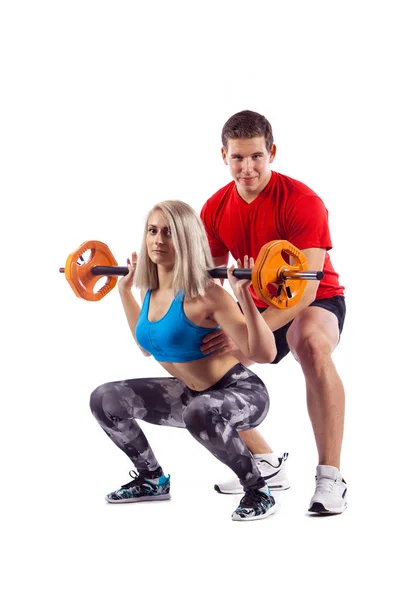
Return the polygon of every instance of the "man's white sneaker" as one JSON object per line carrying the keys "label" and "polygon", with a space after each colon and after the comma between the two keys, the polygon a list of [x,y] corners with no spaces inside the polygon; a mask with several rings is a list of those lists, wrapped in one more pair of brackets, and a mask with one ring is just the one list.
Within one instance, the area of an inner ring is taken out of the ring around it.
{"label": "man's white sneaker", "polygon": [[325,465],[318,465],[316,473],[316,489],[310,503],[309,512],[320,514],[341,514],[347,507],[346,497],[347,491],[347,487],[346,483],[342,477],[340,472],[336,467]]}
{"label": "man's white sneaker", "polygon": [[[280,491],[290,489],[290,484],[287,478],[286,473],[285,462],[288,457],[288,453],[284,453],[282,457],[277,458],[278,466],[274,466],[271,462],[260,456],[255,455],[256,463],[268,487],[272,491]],[[238,478],[236,478],[225,482],[216,484],[214,485],[214,489],[218,492],[224,494],[236,494],[243,493],[243,489]]]}

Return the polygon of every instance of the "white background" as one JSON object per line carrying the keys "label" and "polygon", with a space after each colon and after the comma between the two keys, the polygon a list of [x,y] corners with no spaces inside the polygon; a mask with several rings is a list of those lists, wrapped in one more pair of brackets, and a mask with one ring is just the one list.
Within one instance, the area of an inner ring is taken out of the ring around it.
{"label": "white background", "polygon": [[[1,102],[2,387],[1,484],[5,598],[97,598],[163,596],[174,598],[277,596],[284,598],[395,597],[395,545],[398,532],[397,437],[399,416],[398,366],[395,343],[398,335],[397,225],[399,141],[398,39],[394,2],[299,2],[242,1],[187,2],[24,1],[3,2],[0,10]],[[199,210],[206,199],[231,179],[220,157],[220,130],[231,114],[244,109],[260,111],[272,122],[278,152],[273,169],[305,182],[323,198],[329,211],[333,243],[332,260],[346,289],[348,316],[341,343],[333,356],[346,388],[347,406],[342,472],[349,485],[349,509],[341,516],[315,520],[305,515],[314,486],[316,451],[306,409],[303,377],[292,356],[276,366],[255,366],[271,393],[271,411],[259,429],[278,453],[289,451],[288,470],[293,488],[281,495],[282,510],[271,519],[245,524],[231,523],[230,516],[240,497],[216,495],[212,485],[230,473],[184,431],[143,425],[163,468],[172,475],[172,501],[156,504],[113,506],[104,503],[104,495],[128,480],[129,461],[100,430],[88,409],[89,393],[102,382],[138,376],[155,376],[163,372],[153,359],[142,357],[131,338],[115,291],[97,304],[77,299],[58,269],[81,242],[94,238],[108,243],[120,265],[140,243],[146,212],[159,199],[183,199]]]}

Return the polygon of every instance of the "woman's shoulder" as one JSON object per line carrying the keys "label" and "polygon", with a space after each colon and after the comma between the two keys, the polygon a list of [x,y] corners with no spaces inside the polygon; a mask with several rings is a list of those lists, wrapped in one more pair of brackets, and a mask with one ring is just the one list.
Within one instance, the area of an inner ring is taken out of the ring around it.
{"label": "woman's shoulder", "polygon": [[232,300],[231,294],[220,285],[212,281],[208,287],[207,287],[204,298],[207,303],[214,306],[219,305],[222,303],[228,302]]}
{"label": "woman's shoulder", "polygon": [[[230,308],[229,303],[234,301],[231,295],[218,284],[213,282],[210,282],[206,289],[205,294],[189,300],[185,296],[185,312],[189,319],[201,326],[211,326],[209,320],[216,323],[213,315],[219,310],[229,310]],[[208,322],[197,322],[197,319],[206,319]]]}
{"label": "woman's shoulder", "polygon": [[204,295],[199,295],[195,297],[189,299],[186,295],[184,298],[185,303],[193,305],[204,306],[214,305],[216,302],[220,302],[222,298],[224,298],[227,293],[221,286],[213,281],[210,281],[205,290]]}
{"label": "woman's shoulder", "polygon": [[143,301],[145,297],[151,293],[151,290],[146,288],[140,288],[139,291],[141,300]]}

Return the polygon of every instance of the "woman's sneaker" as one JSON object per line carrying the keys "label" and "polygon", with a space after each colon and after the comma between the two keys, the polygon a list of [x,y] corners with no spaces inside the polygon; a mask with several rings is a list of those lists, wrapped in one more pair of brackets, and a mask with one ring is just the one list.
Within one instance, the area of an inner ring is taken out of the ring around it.
{"label": "woman's sneaker", "polygon": [[232,520],[237,521],[245,521],[256,520],[266,518],[275,513],[279,507],[274,498],[270,494],[267,486],[260,489],[247,491],[241,500],[239,505],[232,515]]}
{"label": "woman's sneaker", "polygon": [[[288,453],[284,453],[282,457],[277,458],[278,466],[275,466],[266,459],[256,455],[254,457],[261,474],[270,490],[275,491],[282,491],[290,488],[290,484],[287,477],[285,463],[288,457]],[[215,484],[214,489],[218,492],[224,494],[238,494],[243,493],[243,488],[238,478],[234,478],[222,483]]]}
{"label": "woman's sneaker", "polygon": [[161,500],[165,500],[170,499],[170,476],[167,477],[163,475],[153,480],[149,480],[138,474],[134,471],[129,472],[133,480],[126,484],[119,489],[107,495],[106,500],[111,503],[122,503],[146,501]]}
{"label": "woman's sneaker", "polygon": [[346,497],[347,493],[347,486],[339,471],[336,467],[324,465],[318,465],[316,475],[316,489],[310,503],[308,511],[312,513],[323,514],[341,514],[347,507]]}

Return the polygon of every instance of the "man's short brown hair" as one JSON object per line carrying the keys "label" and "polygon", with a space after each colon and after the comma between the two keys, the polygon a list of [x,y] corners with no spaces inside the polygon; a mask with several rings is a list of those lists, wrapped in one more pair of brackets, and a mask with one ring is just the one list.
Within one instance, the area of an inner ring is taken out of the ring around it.
{"label": "man's short brown hair", "polygon": [[271,125],[265,117],[259,113],[248,110],[239,112],[230,117],[223,127],[222,132],[222,144],[226,151],[228,145],[228,141],[232,139],[251,139],[249,138],[264,136],[265,138],[267,152],[270,152],[274,141]]}

